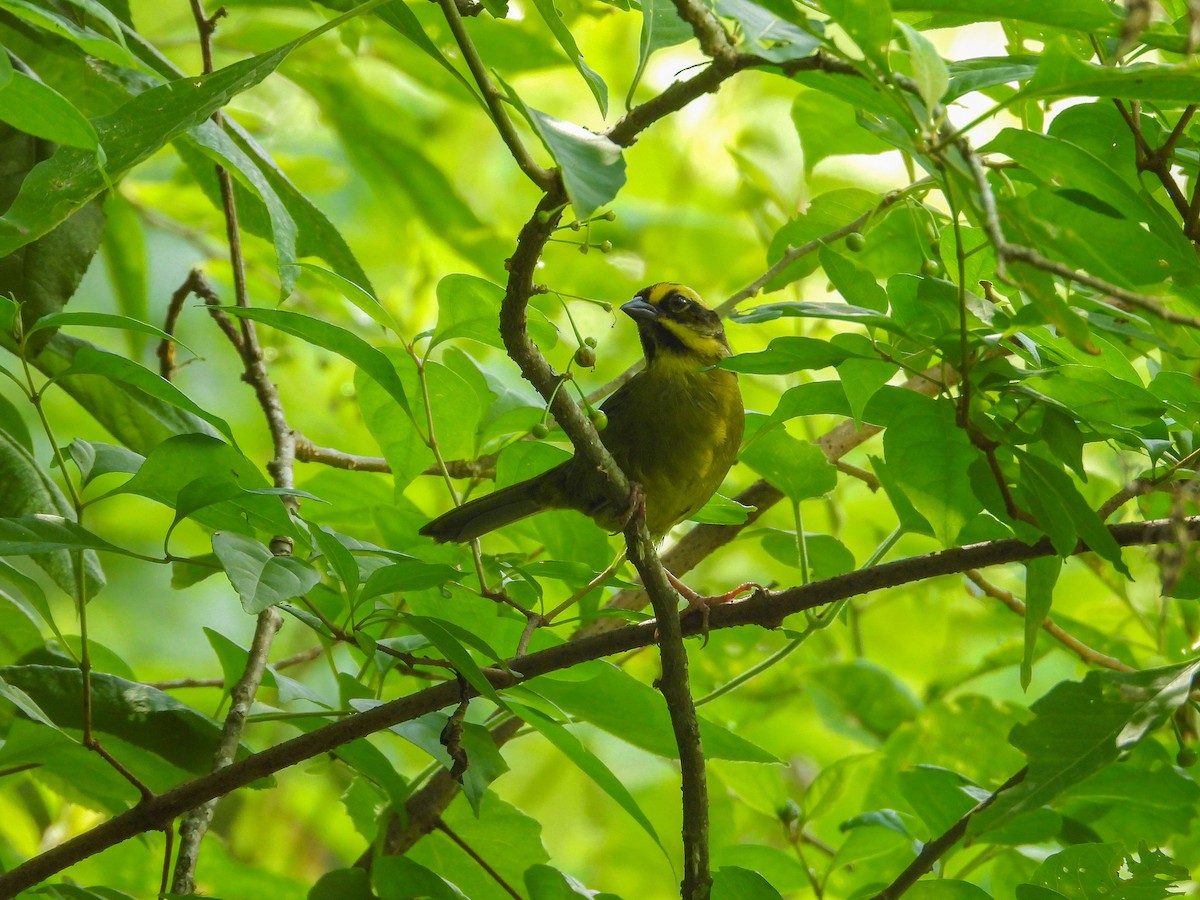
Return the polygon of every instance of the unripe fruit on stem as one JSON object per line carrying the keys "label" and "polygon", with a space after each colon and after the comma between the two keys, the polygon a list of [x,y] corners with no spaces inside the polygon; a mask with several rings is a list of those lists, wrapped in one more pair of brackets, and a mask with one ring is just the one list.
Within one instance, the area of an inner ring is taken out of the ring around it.
{"label": "unripe fruit on stem", "polygon": [[921,267],[921,273],[924,277],[931,278],[937,276],[940,271],[940,266],[938,262],[932,259],[926,259]]}
{"label": "unripe fruit on stem", "polygon": [[593,425],[597,431],[602,431],[608,426],[608,416],[601,410],[597,409],[589,410],[589,417]]}
{"label": "unripe fruit on stem", "polygon": [[584,338],[584,343],[587,347],[591,348],[595,348],[597,345],[597,339],[592,336],[588,336]]}
{"label": "unripe fruit on stem", "polygon": [[549,427],[543,422],[538,422],[531,428],[531,435],[536,439],[541,440],[549,436],[550,431]]}
{"label": "unripe fruit on stem", "polygon": [[1176,756],[1176,762],[1180,767],[1189,768],[1197,762],[1197,752],[1190,747],[1181,747]]}
{"label": "unripe fruit on stem", "polygon": [[596,352],[590,347],[585,344],[577,349],[574,355],[574,360],[577,365],[590,368],[596,365],[597,357]]}
{"label": "unripe fruit on stem", "polygon": [[852,232],[846,236],[845,240],[846,248],[853,252],[860,252],[866,247],[866,238],[861,232]]}

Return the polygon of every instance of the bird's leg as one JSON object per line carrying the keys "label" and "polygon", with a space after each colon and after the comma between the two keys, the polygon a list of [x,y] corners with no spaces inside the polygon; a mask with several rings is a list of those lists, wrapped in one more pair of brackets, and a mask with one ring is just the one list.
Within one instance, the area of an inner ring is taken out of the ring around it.
{"label": "bird's leg", "polygon": [[715,605],[731,601],[748,592],[757,592],[765,590],[762,585],[751,582],[744,583],[725,593],[713,596],[704,596],[691,589],[678,578],[670,572],[666,571],[667,578],[678,593],[687,602],[687,608],[681,612],[681,617],[699,609],[702,619],[702,626],[701,630],[704,637],[704,644],[707,645],[709,630],[709,609]]}
{"label": "bird's leg", "polygon": [[622,532],[628,525],[639,517],[644,519],[646,511],[645,496],[645,490],[639,482],[630,480],[629,485],[628,506],[621,523]]}

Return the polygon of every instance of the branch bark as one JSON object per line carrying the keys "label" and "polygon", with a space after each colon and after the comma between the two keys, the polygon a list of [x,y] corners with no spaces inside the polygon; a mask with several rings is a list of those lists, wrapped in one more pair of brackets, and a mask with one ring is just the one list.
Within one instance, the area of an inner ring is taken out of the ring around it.
{"label": "branch bark", "polygon": [[[457,703],[477,693],[450,681],[397,699],[298,736],[162,793],[0,875],[0,897],[11,896],[94,854],[150,830],[158,830],[182,812],[354,740]],[[787,616],[873,591],[973,569],[1055,555],[1049,538],[1030,545],[1013,538],[954,548],[904,559],[778,592],[765,591],[744,600],[711,608],[708,623],[709,631],[747,625],[777,628]],[[485,672],[496,688],[502,689],[592,660],[627,652],[653,644],[657,625],[653,620],[572,641],[508,661],[509,671],[490,668]],[[1200,515],[1177,520],[1163,519],[1107,526],[1120,547],[1176,543],[1182,534],[1192,540],[1200,540]],[[705,624],[697,617],[689,617],[680,623],[683,636],[701,634]],[[1089,551],[1081,542],[1074,550],[1075,555]]]}

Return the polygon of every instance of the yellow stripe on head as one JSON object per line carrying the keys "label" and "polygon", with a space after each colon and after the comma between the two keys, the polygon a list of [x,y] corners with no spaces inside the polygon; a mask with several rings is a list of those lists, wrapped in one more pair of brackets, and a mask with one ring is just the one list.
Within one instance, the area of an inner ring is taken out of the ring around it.
{"label": "yellow stripe on head", "polygon": [[665,282],[649,286],[638,292],[637,297],[654,307],[656,314],[639,319],[639,330],[647,358],[655,367],[667,364],[693,370],[706,365],[712,365],[731,353],[718,315],[707,307],[695,291],[679,283]]}

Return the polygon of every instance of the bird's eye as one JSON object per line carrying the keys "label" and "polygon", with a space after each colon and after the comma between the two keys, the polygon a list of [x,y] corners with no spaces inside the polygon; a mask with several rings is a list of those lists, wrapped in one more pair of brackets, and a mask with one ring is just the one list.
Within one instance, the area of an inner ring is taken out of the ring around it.
{"label": "bird's eye", "polygon": [[672,294],[666,301],[666,307],[669,312],[674,313],[680,313],[689,305],[689,301],[683,296],[679,294]]}

